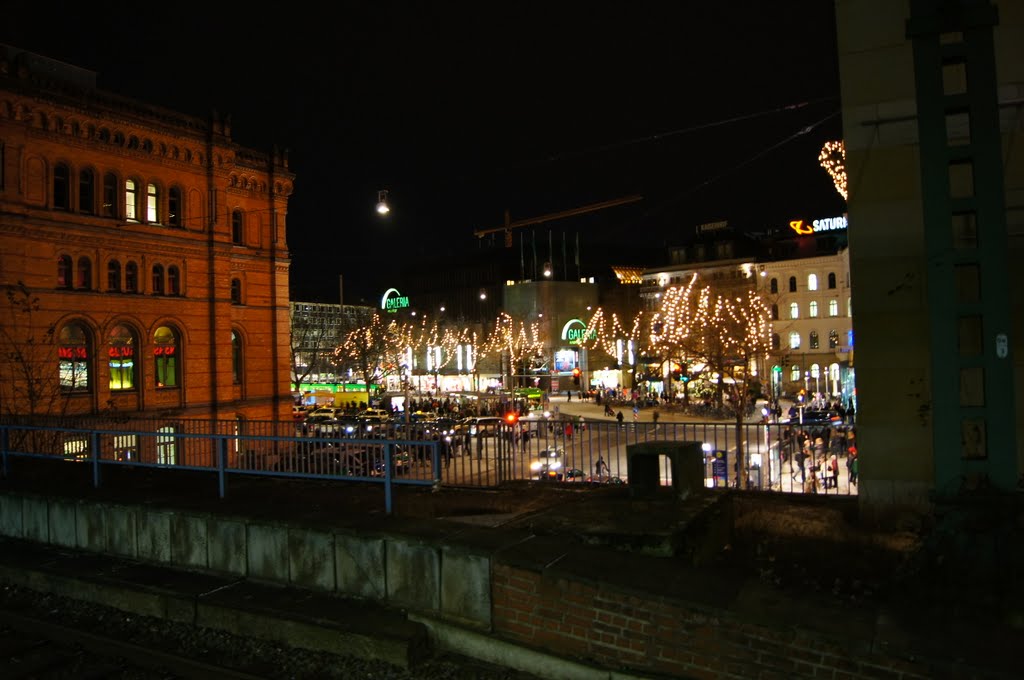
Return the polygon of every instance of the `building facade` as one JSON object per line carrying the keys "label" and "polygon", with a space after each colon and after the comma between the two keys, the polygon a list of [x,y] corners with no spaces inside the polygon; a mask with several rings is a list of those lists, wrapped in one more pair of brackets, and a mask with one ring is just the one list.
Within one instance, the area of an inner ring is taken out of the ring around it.
{"label": "building facade", "polygon": [[294,179],[283,153],[259,153],[232,142],[230,119],[199,119],[98,90],[94,73],[0,44],[0,282],[8,296],[0,311],[0,340],[4,345],[0,399],[1,414],[158,416],[226,420],[290,420],[288,269],[285,217]]}

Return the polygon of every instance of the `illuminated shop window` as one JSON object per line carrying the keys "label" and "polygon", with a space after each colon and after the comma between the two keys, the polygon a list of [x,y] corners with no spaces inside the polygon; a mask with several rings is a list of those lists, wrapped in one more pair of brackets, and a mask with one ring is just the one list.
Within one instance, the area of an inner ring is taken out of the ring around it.
{"label": "illuminated shop window", "polygon": [[135,335],[129,327],[121,324],[114,327],[108,338],[108,355],[110,378],[110,390],[115,391],[135,389],[137,383],[136,376],[135,349],[137,345]]}
{"label": "illuminated shop window", "polygon": [[61,391],[66,392],[87,392],[90,388],[90,372],[89,368],[90,358],[88,335],[86,328],[78,322],[72,322],[63,327],[59,335],[58,351],[59,365],[59,379]]}
{"label": "illuminated shop window", "polygon": [[154,367],[156,386],[160,388],[175,388],[179,386],[180,370],[178,335],[175,330],[167,326],[161,326],[155,331],[153,339],[154,346],[153,350],[155,367]]}

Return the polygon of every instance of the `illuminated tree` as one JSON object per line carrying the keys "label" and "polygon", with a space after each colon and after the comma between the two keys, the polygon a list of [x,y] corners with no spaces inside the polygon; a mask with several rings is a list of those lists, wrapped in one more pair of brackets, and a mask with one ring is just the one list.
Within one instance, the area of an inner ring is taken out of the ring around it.
{"label": "illuminated tree", "polygon": [[636,377],[641,356],[645,354],[649,345],[650,330],[647,324],[651,316],[642,311],[637,312],[631,320],[622,320],[615,312],[609,314],[599,307],[591,317],[584,332],[580,345],[588,349],[600,349],[613,359],[620,366],[628,366],[630,375]]}
{"label": "illuminated tree", "polygon": [[534,359],[543,352],[543,344],[540,337],[540,327],[536,322],[529,325],[522,321],[517,321],[503,311],[498,317],[488,336],[478,348],[478,359],[482,360],[489,355],[496,355],[509,359],[503,368],[503,375],[510,378],[505,387],[512,387],[512,376],[523,375],[533,364]]}
{"label": "illuminated tree", "polygon": [[847,182],[847,174],[845,166],[845,147],[842,140],[826,142],[821,149],[818,159],[821,166],[831,177],[837,191],[844,199],[848,199]]}
{"label": "illuminated tree", "polygon": [[424,371],[433,374],[438,388],[437,377],[443,368],[451,364],[457,354],[458,346],[470,343],[470,335],[467,329],[448,326],[443,327],[435,320],[430,323],[425,317],[419,325],[410,324],[402,331],[409,342],[409,346],[414,355],[425,357]]}
{"label": "illuminated tree", "polygon": [[341,343],[334,351],[335,362],[344,370],[350,370],[363,378],[369,394],[372,384],[382,384],[387,376],[399,373],[405,362],[406,353],[411,344],[408,331],[395,321],[385,324],[378,313],[374,315],[370,323],[349,332]]}

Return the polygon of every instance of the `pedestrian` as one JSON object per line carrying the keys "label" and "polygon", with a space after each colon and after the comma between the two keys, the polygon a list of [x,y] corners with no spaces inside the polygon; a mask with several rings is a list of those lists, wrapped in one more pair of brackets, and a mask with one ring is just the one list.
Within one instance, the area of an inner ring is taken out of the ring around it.
{"label": "pedestrian", "polygon": [[652,420],[654,424],[655,428],[657,428],[660,413],[656,410],[652,413]]}
{"label": "pedestrian", "polygon": [[607,465],[604,460],[600,453],[595,465],[595,472],[597,480],[600,481],[603,479],[605,473],[607,473],[608,469]]}
{"label": "pedestrian", "polygon": [[617,420],[620,427],[623,425],[624,417],[623,413],[620,409],[616,415],[616,420]]}
{"label": "pedestrian", "polygon": [[846,465],[848,470],[849,480],[849,484],[856,485],[858,481],[858,473],[859,463],[857,450],[855,446],[851,446],[850,445]]}
{"label": "pedestrian", "polygon": [[834,489],[838,489],[838,484],[839,466],[837,456],[833,453],[830,457],[828,462],[829,466],[829,486]]}
{"label": "pedestrian", "polygon": [[805,445],[798,450],[794,457],[794,468],[791,469],[791,478],[795,480],[798,473],[802,485],[806,483],[806,469],[805,464],[808,457],[809,447]]}

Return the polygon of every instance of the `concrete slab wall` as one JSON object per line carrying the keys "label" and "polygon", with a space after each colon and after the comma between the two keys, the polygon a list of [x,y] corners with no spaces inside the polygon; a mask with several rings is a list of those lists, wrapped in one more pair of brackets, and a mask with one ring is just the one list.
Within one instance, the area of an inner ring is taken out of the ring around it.
{"label": "concrete slab wall", "polygon": [[487,548],[446,548],[429,540],[399,535],[360,535],[353,532],[311,529],[301,526],[162,509],[0,492],[0,535],[91,552],[117,555],[146,562],[233,575],[263,582],[331,592],[380,601],[483,630],[491,628],[490,581],[490,556]]}

